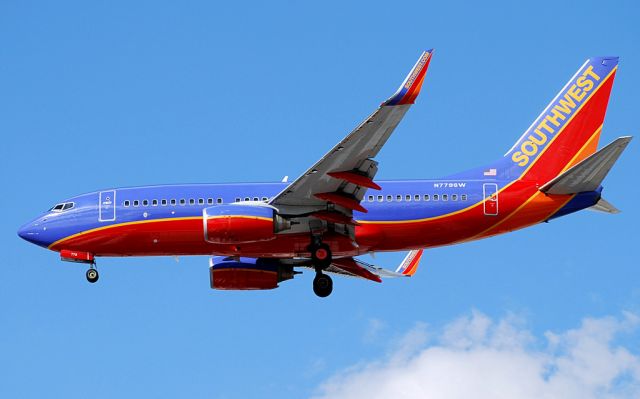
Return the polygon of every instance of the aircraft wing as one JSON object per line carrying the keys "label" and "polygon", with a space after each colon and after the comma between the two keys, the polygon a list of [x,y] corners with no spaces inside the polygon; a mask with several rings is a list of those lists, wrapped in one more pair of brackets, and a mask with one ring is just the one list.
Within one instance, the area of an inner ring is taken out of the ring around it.
{"label": "aircraft wing", "polygon": [[355,224],[351,217],[354,210],[366,212],[360,203],[367,189],[381,189],[372,181],[378,169],[377,162],[373,160],[416,98],[420,91],[432,55],[433,49],[423,53],[396,93],[386,101],[371,115],[310,168],[270,201],[270,204],[282,209],[286,208],[288,213],[295,215],[297,207],[302,212],[310,213],[315,212],[312,216],[329,222],[347,224]]}

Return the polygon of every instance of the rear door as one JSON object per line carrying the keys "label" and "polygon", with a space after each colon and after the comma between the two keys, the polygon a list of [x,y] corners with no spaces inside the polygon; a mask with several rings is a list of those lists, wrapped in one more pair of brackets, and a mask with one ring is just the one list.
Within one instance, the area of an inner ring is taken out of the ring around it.
{"label": "rear door", "polygon": [[484,183],[483,186],[484,208],[484,214],[488,216],[494,216],[498,215],[499,204],[498,201],[498,188],[496,183]]}
{"label": "rear door", "polygon": [[108,190],[106,191],[101,191],[99,194],[99,221],[101,222],[116,221],[116,190]]}

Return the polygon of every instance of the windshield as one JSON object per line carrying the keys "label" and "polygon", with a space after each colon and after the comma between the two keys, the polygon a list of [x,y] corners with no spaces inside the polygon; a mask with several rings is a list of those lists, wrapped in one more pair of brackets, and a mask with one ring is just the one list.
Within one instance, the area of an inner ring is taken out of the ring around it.
{"label": "windshield", "polygon": [[48,210],[51,212],[61,212],[66,211],[71,209],[76,205],[72,202],[68,202],[64,203],[60,203],[55,205]]}

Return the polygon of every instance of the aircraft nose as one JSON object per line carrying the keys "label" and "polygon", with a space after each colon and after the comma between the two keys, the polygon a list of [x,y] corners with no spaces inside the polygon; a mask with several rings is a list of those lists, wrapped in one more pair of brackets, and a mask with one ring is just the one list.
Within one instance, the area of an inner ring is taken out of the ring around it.
{"label": "aircraft nose", "polygon": [[40,237],[40,233],[43,229],[33,222],[30,222],[20,227],[17,232],[18,236],[27,241],[33,243],[37,245],[42,245],[42,237]]}
{"label": "aircraft nose", "polygon": [[32,236],[37,235],[37,232],[34,231],[33,224],[31,223],[27,223],[19,228],[17,234],[23,239],[29,241]]}

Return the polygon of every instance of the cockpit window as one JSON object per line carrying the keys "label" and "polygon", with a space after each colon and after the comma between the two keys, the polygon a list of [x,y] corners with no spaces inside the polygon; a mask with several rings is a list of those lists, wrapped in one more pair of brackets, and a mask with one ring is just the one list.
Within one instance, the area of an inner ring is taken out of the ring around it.
{"label": "cockpit window", "polygon": [[65,203],[60,203],[55,205],[51,208],[48,210],[51,212],[61,212],[66,211],[73,208],[76,205],[72,202],[67,202]]}

